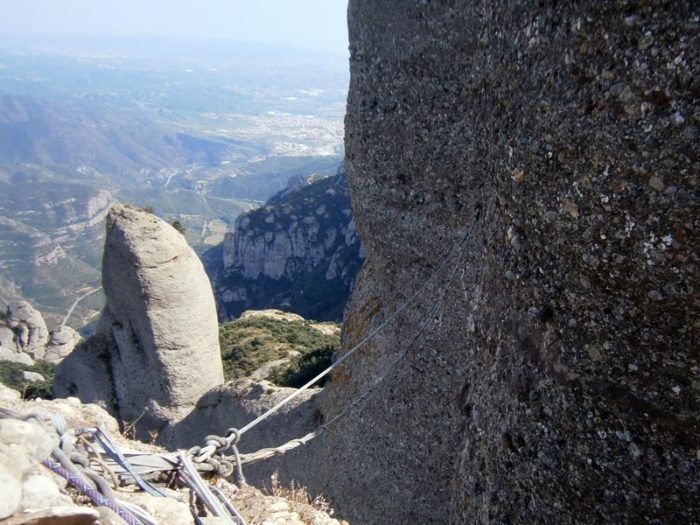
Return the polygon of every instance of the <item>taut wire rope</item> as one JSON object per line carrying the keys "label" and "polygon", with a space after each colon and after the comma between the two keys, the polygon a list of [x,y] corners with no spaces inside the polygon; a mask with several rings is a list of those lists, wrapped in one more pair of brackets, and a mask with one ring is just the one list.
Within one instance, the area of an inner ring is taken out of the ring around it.
{"label": "taut wire rope", "polygon": [[[407,300],[403,303],[388,317],[329,367],[310,380],[301,387],[237,431],[240,436],[276,412],[285,405],[300,395],[304,391],[309,388],[343,363],[358,350],[371,340],[400,314],[413,303],[427,286],[446,266],[456,251],[461,259],[472,231],[472,226],[470,226],[461,242],[457,241],[446,257],[439,266],[415,291]],[[453,272],[451,279],[455,276]]]}
{"label": "taut wire rope", "polygon": [[[450,275],[442,289],[440,297],[409,343],[397,355],[372,382],[369,386],[361,395],[357,397],[338,414],[315,430],[300,438],[293,439],[278,447],[262,449],[253,453],[240,455],[242,464],[253,463],[276,456],[282,455],[291,450],[307,443],[315,438],[323,431],[329,431],[330,427],[365,400],[384,379],[387,375],[400,361],[404,359],[414,344],[423,334],[430,325],[440,310],[444,306],[450,286],[459,268],[471,234],[471,227],[461,243],[457,243],[457,246],[461,245],[456,263]],[[365,343],[369,336],[361,341],[358,345]],[[444,268],[444,262],[436,272]],[[451,258],[452,250],[447,260]],[[357,349],[356,345],[351,351]]]}

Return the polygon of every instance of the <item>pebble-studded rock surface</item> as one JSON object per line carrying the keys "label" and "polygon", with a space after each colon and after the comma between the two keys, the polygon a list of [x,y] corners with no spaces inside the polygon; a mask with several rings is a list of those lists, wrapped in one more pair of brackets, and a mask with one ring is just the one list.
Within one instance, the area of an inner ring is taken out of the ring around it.
{"label": "pebble-studded rock surface", "polygon": [[[698,236],[699,4],[683,1],[553,3],[522,1],[349,1],[351,82],[346,123],[346,163],[357,227],[369,254],[345,325],[348,342],[357,341],[391,313],[430,275],[471,227],[463,259],[453,256],[447,267],[457,267],[453,281],[444,269],[412,305],[335,378],[325,395],[324,417],[330,418],[359,394],[411,340],[427,317],[431,323],[405,357],[361,407],[326,436],[322,460],[334,466],[314,482],[334,499],[342,513],[363,523],[693,523],[700,516],[698,402],[699,380]],[[445,288],[445,305],[431,314]]]}

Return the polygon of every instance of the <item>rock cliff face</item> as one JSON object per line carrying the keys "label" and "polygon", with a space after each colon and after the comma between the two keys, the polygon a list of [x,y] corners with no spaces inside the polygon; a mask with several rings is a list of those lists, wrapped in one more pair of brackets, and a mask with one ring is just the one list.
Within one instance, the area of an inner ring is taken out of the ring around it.
{"label": "rock cliff face", "polygon": [[[409,307],[334,379],[323,395],[326,421],[356,398],[403,348],[410,350],[363,405],[328,432],[315,460],[327,465],[311,483],[334,498],[342,514],[361,523],[584,523],[693,522],[699,510],[698,473],[698,226],[699,31],[697,2],[583,2],[555,5],[548,2],[415,2],[350,0],[351,82],[346,123],[346,165],[357,226],[368,253],[344,328],[348,344],[356,342],[389,315],[447,259],[447,264]],[[462,258],[447,255],[455,245],[465,247]],[[413,342],[425,319],[429,324]]]}
{"label": "rock cliff face", "polygon": [[235,233],[227,233],[223,247],[223,268],[214,277],[220,316],[223,320],[231,319],[248,309],[278,308],[298,313],[304,317],[322,320],[337,320],[341,318],[364,253],[355,228],[344,174],[339,174],[281,194],[269,200],[266,206],[241,216],[237,221]]}
{"label": "rock cliff face", "polygon": [[187,413],[202,394],[223,381],[215,306],[209,282],[201,263],[182,235],[162,220],[147,212],[124,206],[114,206],[107,217],[107,231],[103,261],[103,287],[108,300],[96,336],[71,354],[57,371],[55,392],[60,396],[74,395],[86,401],[98,402],[111,409],[124,421],[139,421],[138,429],[156,430]]}

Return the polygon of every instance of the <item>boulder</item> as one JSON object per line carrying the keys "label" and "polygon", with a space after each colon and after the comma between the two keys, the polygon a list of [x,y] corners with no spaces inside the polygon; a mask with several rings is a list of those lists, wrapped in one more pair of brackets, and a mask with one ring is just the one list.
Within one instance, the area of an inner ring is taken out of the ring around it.
{"label": "boulder", "polygon": [[17,333],[18,344],[22,351],[28,353],[34,358],[43,358],[45,352],[45,348],[49,340],[49,333],[45,322],[40,313],[36,310],[26,301],[9,301],[7,308],[7,322],[9,326],[15,329]]}
{"label": "boulder", "polygon": [[148,212],[127,206],[113,206],[108,215],[102,275],[107,303],[99,324],[96,344],[87,344],[64,360],[57,371],[55,386],[57,395],[69,395],[100,402],[109,409],[113,398],[120,419],[129,422],[138,421],[138,429],[144,436],[149,431],[157,431],[168,422],[175,421],[189,412],[201,395],[224,380],[219,348],[217,316],[210,284],[199,259],[181,234],[165,222]]}
{"label": "boulder", "polygon": [[8,406],[17,402],[21,399],[21,395],[18,391],[11,388],[1,383],[0,384],[0,401],[3,405]]}
{"label": "boulder", "polygon": [[9,348],[0,346],[0,361],[4,361],[13,362],[29,366],[33,365],[34,361],[29,354],[19,351],[15,351]]}
{"label": "boulder", "polygon": [[59,363],[69,354],[70,354],[81,340],[80,334],[75,330],[68,326],[64,325],[51,333],[50,341],[46,349],[44,360],[54,363]]}
{"label": "boulder", "polygon": [[45,510],[22,512],[8,521],[6,525],[102,525],[99,520],[101,515],[97,510],[86,507],[79,507],[73,505],[69,506],[52,507]]}
{"label": "boulder", "polygon": [[27,476],[22,483],[22,500],[19,508],[27,512],[32,512],[33,509],[39,509],[49,507],[63,507],[72,505],[72,501],[70,497],[60,492],[60,488],[52,478],[44,473],[34,473]]}
{"label": "boulder", "polygon": [[21,481],[24,475],[28,473],[34,466],[48,457],[55,444],[54,440],[39,423],[33,420],[24,421],[8,418],[0,420],[0,442],[3,446],[0,450],[0,466],[17,479]]}
{"label": "boulder", "polygon": [[21,481],[10,473],[0,464],[0,490],[3,496],[0,500],[0,520],[6,518],[16,512],[20,505],[22,498],[22,488]]}
{"label": "boulder", "polygon": [[38,373],[29,371],[23,371],[22,374],[23,380],[26,382],[36,382],[45,381],[45,380],[44,376]]}
{"label": "boulder", "polygon": [[18,351],[16,340],[16,336],[13,330],[8,327],[4,326],[0,326],[0,348],[8,350],[15,352]]}
{"label": "boulder", "polygon": [[[224,435],[229,428],[241,428],[296,390],[291,388],[279,387],[265,380],[256,380],[247,378],[218,386],[202,396],[193,410],[183,419],[165,428],[160,434],[159,443],[172,448],[189,448],[195,445],[204,445],[206,435]],[[263,448],[280,446],[290,440],[301,437],[316,429],[320,421],[316,401],[319,389],[309,389],[242,436],[239,446],[241,453],[251,453]],[[287,483],[314,470],[307,462],[307,449],[314,445],[306,445],[301,453],[295,452],[245,467],[245,475],[249,481],[258,485],[269,484],[270,476],[277,470],[281,480]]]}
{"label": "boulder", "polygon": [[16,340],[17,338],[15,332],[10,328],[6,326],[0,326],[0,361],[5,361],[14,362],[30,366],[35,363],[34,362],[30,355],[21,351]]}
{"label": "boulder", "polygon": [[159,523],[171,525],[192,525],[193,519],[188,504],[184,501],[180,501],[170,498],[154,497],[148,494],[141,492],[136,492],[130,498],[130,503],[137,505],[149,514],[153,516],[158,516]]}

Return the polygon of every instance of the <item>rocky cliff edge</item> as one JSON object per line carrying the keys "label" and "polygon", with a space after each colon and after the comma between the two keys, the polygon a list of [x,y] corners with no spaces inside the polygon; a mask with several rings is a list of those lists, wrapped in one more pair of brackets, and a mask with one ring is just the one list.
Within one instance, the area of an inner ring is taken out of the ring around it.
{"label": "rocky cliff edge", "polygon": [[[95,476],[105,475],[99,487],[110,504],[118,503],[132,512],[137,509],[148,514],[151,523],[162,525],[192,525],[196,523],[222,523],[221,518],[207,517],[195,520],[187,503],[191,495],[186,486],[174,485],[158,487],[167,497],[158,497],[135,489],[134,485],[115,485],[116,475],[109,476],[102,469],[106,464],[96,455],[99,445],[86,439],[86,435],[74,440],[72,430],[100,427],[122,453],[167,454],[166,450],[129,439],[120,434],[118,422],[97,405],[81,403],[77,398],[50,400],[21,401],[19,393],[0,384],[0,506],[0,523],[10,525],[121,525],[126,522],[109,508],[89,503],[88,498],[42,462],[51,457],[56,449],[72,450],[71,458],[85,454],[90,462],[80,465]],[[250,486],[238,487],[219,478],[214,484],[250,525],[342,525],[320,508],[330,511],[327,505],[317,502],[314,508],[300,487],[293,491],[269,482],[267,495]],[[57,429],[69,431],[59,440]],[[54,427],[59,417],[64,426]]]}

